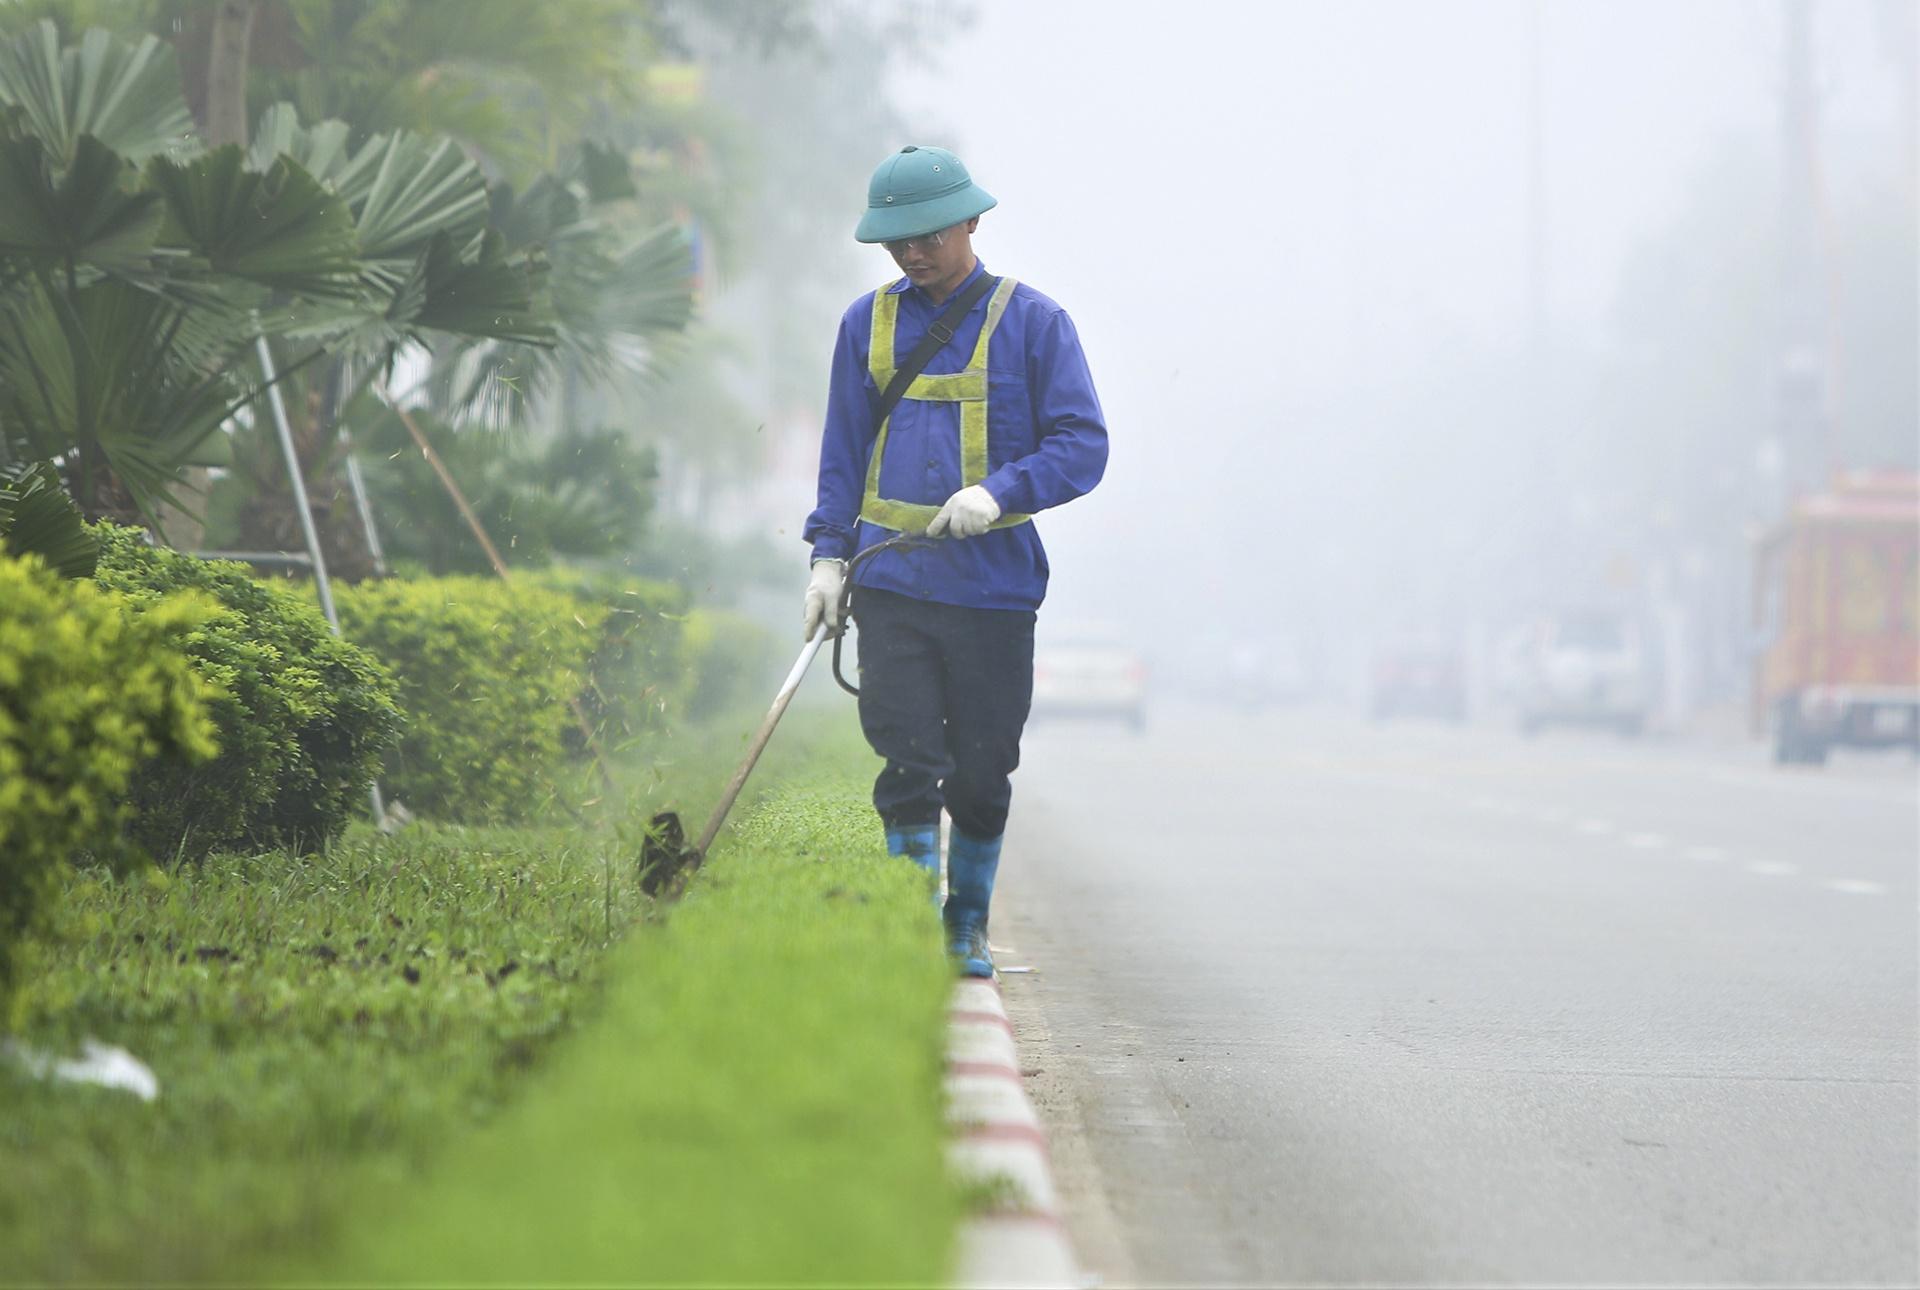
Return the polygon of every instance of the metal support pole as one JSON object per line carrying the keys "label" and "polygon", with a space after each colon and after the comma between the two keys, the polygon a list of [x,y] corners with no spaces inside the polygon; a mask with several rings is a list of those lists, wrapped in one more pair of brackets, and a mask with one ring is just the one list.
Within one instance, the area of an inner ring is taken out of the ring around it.
{"label": "metal support pole", "polygon": [[262,336],[256,336],[256,351],[265,381],[269,404],[286,466],[293,499],[312,566],[321,607],[333,633],[339,637],[340,630],[329,578],[286,411],[277,382],[277,373],[267,340]]}
{"label": "metal support pole", "polygon": [[[332,632],[337,638],[342,636],[323,554],[310,506],[289,422],[281,395],[271,350],[264,335],[256,334],[256,349],[295,504],[309,556],[322,611]],[[386,812],[377,779],[370,787],[370,802],[376,827],[385,830]]]}
{"label": "metal support pole", "polygon": [[365,534],[376,575],[385,578],[389,572],[383,549],[374,520],[364,479],[352,446],[352,441],[344,424],[339,424],[337,430],[339,442],[345,450],[345,464],[351,493]]}
{"label": "metal support pole", "polygon": [[349,432],[340,416],[341,406],[342,364],[336,359],[329,367],[324,402],[327,418],[335,427],[337,440],[343,452],[350,492],[361,523],[376,577],[385,578],[389,572],[372,511],[369,496]]}

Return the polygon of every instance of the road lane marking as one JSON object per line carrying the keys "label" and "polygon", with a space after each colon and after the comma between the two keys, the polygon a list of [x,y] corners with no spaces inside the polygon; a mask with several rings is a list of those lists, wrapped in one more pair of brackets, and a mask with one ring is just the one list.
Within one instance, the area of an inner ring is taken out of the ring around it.
{"label": "road lane marking", "polygon": [[1868,880],[1848,879],[1833,879],[1822,884],[1829,889],[1840,893],[1856,895],[1877,895],[1886,893],[1888,889],[1885,884]]}
{"label": "road lane marking", "polygon": [[1762,876],[1789,876],[1799,872],[1799,867],[1792,863],[1781,861],[1757,861],[1749,863],[1746,867],[1749,872]]}
{"label": "road lane marking", "polygon": [[1644,832],[1631,835],[1625,839],[1626,845],[1635,849],[1646,850],[1655,850],[1665,848],[1668,844],[1668,839],[1663,835],[1656,833]]}
{"label": "road lane marking", "polygon": [[1529,810],[1526,806],[1510,801],[1486,797],[1476,797],[1467,802],[1468,808],[1486,813],[1516,817],[1528,814]]}
{"label": "road lane marking", "polygon": [[1592,836],[1601,836],[1613,832],[1613,826],[1610,822],[1600,819],[1583,819],[1575,826],[1578,832]]}
{"label": "road lane marking", "polygon": [[1717,846],[1697,845],[1686,848],[1682,853],[1684,858],[1695,861],[1709,863],[1715,863],[1723,861],[1728,857],[1725,849]]}

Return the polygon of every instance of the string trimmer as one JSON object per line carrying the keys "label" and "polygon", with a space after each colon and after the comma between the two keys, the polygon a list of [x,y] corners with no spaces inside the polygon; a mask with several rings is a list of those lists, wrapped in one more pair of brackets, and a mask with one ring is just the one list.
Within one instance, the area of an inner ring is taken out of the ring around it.
{"label": "string trimmer", "polygon": [[858,691],[842,674],[842,646],[851,608],[856,572],[862,565],[883,552],[928,545],[929,538],[900,534],[860,551],[849,562],[842,582],[837,617],[841,627],[835,632],[823,621],[797,657],[698,839],[691,847],[686,844],[684,828],[677,812],[663,811],[652,816],[643,847],[640,880],[643,891],[650,896],[677,897],[694,871],[699,867],[819,650],[829,637],[833,637],[833,668],[835,679],[846,692],[857,695]]}

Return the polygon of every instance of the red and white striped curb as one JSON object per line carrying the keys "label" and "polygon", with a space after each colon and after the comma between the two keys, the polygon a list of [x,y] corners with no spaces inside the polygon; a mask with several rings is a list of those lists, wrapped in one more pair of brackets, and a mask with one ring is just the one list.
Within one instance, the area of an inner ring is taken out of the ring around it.
{"label": "red and white striped curb", "polygon": [[1024,1089],[1013,1032],[995,980],[965,980],[954,988],[949,1015],[946,1087],[951,1131],[950,1161],[961,1178],[997,1187],[1003,1193],[991,1210],[971,1217],[962,1227],[958,1287],[1080,1287],[1084,1285],[1062,1221],[1043,1127]]}

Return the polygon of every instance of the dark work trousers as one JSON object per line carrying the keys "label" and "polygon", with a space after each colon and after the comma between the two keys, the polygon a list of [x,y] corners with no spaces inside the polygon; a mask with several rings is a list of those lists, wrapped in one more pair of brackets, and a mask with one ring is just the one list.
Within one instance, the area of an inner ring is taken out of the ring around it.
{"label": "dark work trousers", "polygon": [[1011,797],[1010,776],[1019,763],[1019,742],[1032,699],[1035,611],[963,608],[860,587],[852,597],[852,615],[857,628],[861,725],[869,743],[887,762],[875,783],[874,804],[886,827],[937,824],[943,805],[961,832],[980,840],[998,838],[1005,829]]}

